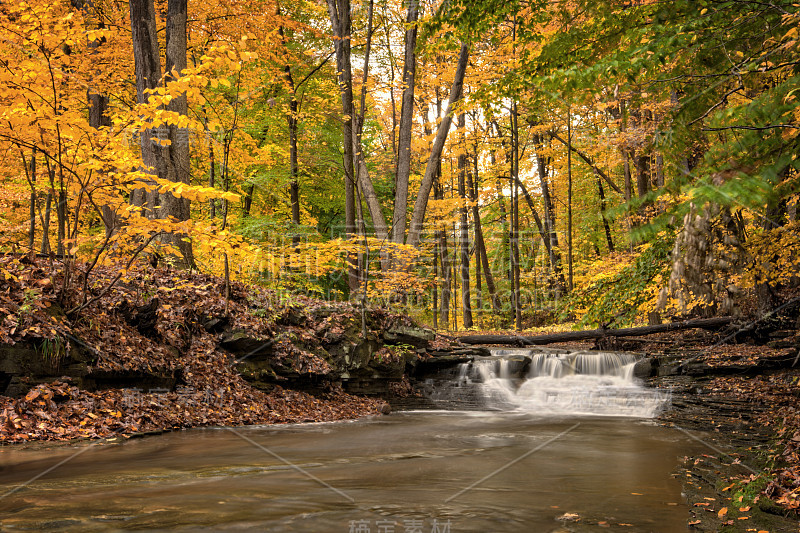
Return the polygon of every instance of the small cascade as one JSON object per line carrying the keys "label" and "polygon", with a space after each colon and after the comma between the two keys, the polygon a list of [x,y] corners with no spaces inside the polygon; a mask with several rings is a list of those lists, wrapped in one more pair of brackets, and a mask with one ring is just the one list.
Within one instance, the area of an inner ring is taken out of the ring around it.
{"label": "small cascade", "polygon": [[632,354],[611,352],[573,352],[571,353],[540,353],[531,355],[531,364],[530,377],[548,376],[558,378],[574,375],[616,376],[627,378],[632,377],[633,367],[637,360]]}
{"label": "small cascade", "polygon": [[633,375],[636,358],[633,354],[610,352],[561,352],[526,349],[503,350],[494,349],[491,357],[479,358],[459,366],[456,379],[442,384],[431,398],[435,403],[448,408],[511,410],[544,415],[599,415],[608,416],[655,417],[667,404],[670,398],[662,391],[645,388]]}

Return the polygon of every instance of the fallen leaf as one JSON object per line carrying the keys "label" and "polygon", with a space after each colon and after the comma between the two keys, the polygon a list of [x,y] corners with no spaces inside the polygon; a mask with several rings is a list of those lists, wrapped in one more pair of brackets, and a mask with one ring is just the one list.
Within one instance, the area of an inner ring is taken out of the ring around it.
{"label": "fallen leaf", "polygon": [[727,507],[723,507],[718,513],[719,518],[723,518],[727,513],[728,512],[728,508]]}

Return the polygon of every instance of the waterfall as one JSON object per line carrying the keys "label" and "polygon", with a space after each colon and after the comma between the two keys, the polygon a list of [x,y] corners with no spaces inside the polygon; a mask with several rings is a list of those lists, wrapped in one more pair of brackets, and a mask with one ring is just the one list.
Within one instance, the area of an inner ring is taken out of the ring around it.
{"label": "waterfall", "polygon": [[561,352],[538,349],[491,349],[492,356],[479,358],[459,366],[456,380],[444,383],[431,399],[448,407],[516,411],[539,415],[580,415],[623,416],[650,418],[656,416],[669,402],[669,396],[662,391],[646,388],[634,375],[635,355],[613,352]]}
{"label": "waterfall", "polygon": [[547,376],[555,378],[561,378],[565,376],[576,375],[618,376],[628,379],[632,378],[632,373],[636,358],[632,354],[612,352],[573,352],[564,354],[540,353],[531,355],[531,370],[529,376],[533,378],[543,376]]}

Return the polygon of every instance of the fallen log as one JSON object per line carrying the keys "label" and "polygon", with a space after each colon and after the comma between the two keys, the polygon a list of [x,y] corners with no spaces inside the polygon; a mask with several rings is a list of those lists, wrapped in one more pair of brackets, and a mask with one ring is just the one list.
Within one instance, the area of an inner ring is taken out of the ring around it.
{"label": "fallen log", "polygon": [[574,331],[532,336],[528,337],[517,335],[471,335],[459,337],[458,340],[466,344],[493,344],[522,346],[529,345],[540,345],[563,342],[587,340],[608,337],[622,337],[639,336],[693,328],[712,329],[720,328],[728,325],[734,321],[734,317],[719,317],[717,318],[695,319],[649,326],[615,329],[599,328],[594,330]]}

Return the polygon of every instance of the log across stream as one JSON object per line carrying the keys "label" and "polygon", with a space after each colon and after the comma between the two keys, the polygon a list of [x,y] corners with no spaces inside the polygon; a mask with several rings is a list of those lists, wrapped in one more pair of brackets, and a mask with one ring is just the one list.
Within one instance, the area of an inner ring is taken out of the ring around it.
{"label": "log across stream", "polygon": [[627,337],[640,336],[695,328],[710,329],[716,329],[724,327],[734,322],[734,317],[716,317],[718,318],[697,319],[647,326],[615,329],[601,328],[591,330],[563,332],[533,336],[511,335],[491,335],[485,334],[461,336],[457,339],[465,344],[478,345],[511,345],[515,346],[536,345],[542,345],[554,343],[589,340],[607,337]]}

